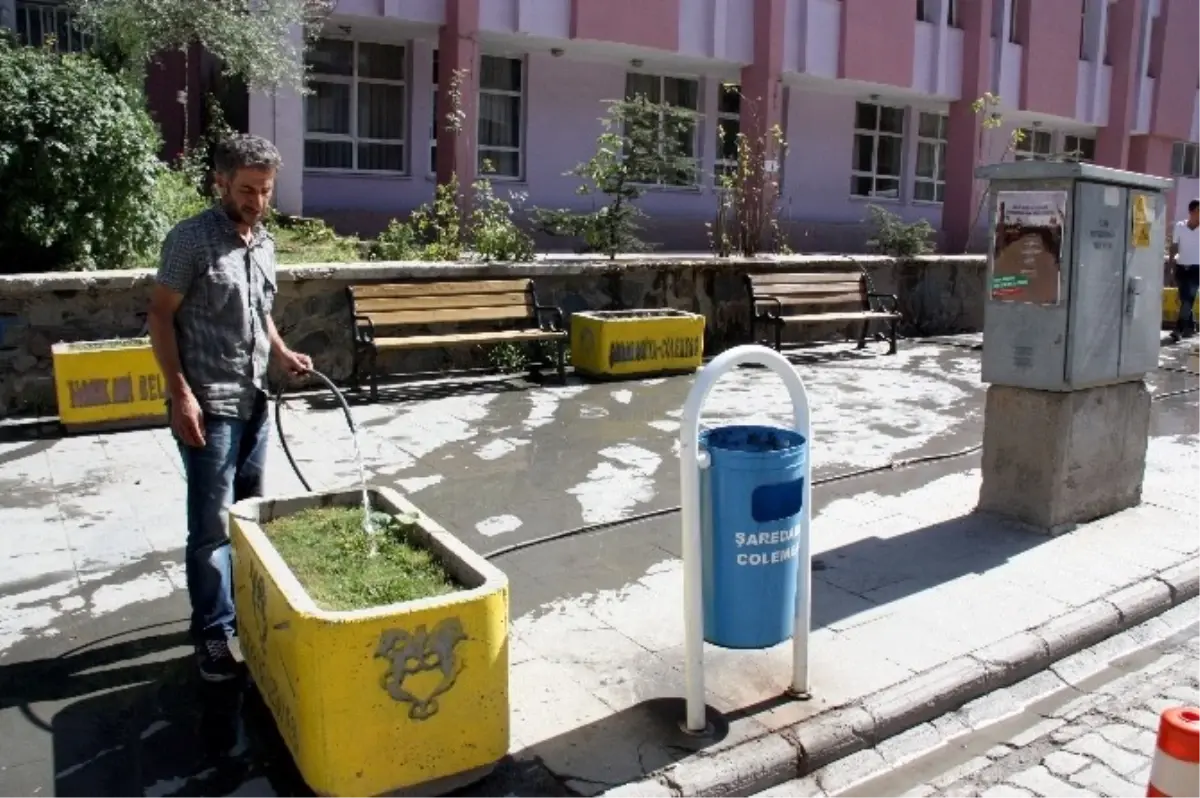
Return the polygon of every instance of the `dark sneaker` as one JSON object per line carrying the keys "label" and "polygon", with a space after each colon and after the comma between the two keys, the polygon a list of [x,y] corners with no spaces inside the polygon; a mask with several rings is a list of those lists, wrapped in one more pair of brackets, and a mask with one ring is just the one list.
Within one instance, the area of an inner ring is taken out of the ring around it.
{"label": "dark sneaker", "polygon": [[198,667],[201,678],[210,683],[224,682],[235,678],[238,674],[238,666],[228,644],[225,640],[208,640],[197,646]]}
{"label": "dark sneaker", "polygon": [[1173,344],[1179,343],[1181,339],[1181,334],[1177,331],[1172,331],[1169,336],[1170,340]]}

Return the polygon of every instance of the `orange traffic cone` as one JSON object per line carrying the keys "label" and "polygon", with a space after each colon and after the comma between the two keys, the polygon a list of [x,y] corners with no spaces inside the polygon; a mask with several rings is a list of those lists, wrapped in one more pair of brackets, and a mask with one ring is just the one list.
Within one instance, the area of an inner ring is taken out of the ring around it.
{"label": "orange traffic cone", "polygon": [[1180,798],[1184,796],[1200,796],[1200,709],[1193,707],[1179,707],[1166,710],[1162,713],[1155,751],[1151,767],[1147,796],[1164,796],[1168,798]]}

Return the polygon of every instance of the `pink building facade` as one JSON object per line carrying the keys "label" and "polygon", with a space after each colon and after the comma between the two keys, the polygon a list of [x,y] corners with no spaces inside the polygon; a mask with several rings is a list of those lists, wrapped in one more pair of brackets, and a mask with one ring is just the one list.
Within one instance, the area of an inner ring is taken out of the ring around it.
{"label": "pink building facade", "polygon": [[[327,218],[342,228],[370,234],[432,198],[438,176],[470,181],[486,161],[497,190],[517,195],[527,207],[590,207],[568,170],[591,155],[606,102],[636,91],[698,112],[691,148],[702,175],[695,185],[652,186],[642,201],[654,238],[670,248],[701,249],[717,202],[712,176],[724,159],[719,130],[749,132],[778,123],[789,145],[780,168],[780,218],[798,250],[862,250],[867,203],[881,204],[909,220],[925,218],[941,231],[945,250],[960,251],[984,225],[975,218],[980,189],[973,167],[1005,157],[1040,158],[1069,154],[1101,164],[1177,178],[1171,206],[1177,216],[1196,195],[1200,107],[1200,4],[1195,0],[341,0],[310,60],[311,92],[250,96],[249,130],[274,139],[286,159],[277,199],[283,211]],[[448,106],[453,74],[459,74],[464,136],[450,136],[434,120]],[[1000,96],[1001,127],[983,133],[971,103],[987,92]],[[0,16],[41,2],[0,0]],[[1005,153],[1015,127],[1026,133],[1018,152]],[[747,103],[722,90],[723,84],[738,84]]]}

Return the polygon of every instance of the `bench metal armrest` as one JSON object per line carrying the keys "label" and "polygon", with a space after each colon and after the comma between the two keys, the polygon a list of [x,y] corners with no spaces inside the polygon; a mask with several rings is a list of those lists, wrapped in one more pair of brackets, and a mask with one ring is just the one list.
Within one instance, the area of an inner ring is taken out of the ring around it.
{"label": "bench metal armrest", "polygon": [[[565,331],[565,321],[563,312],[560,308],[553,306],[546,306],[534,304],[535,320],[539,328],[544,331]],[[546,314],[550,315],[548,319],[544,318]]]}
{"label": "bench metal armrest", "polygon": [[[753,297],[753,312],[757,313],[759,309],[760,304],[768,304],[769,306],[765,313],[759,314],[761,317],[770,318],[778,318],[782,316],[783,304],[777,297]],[[773,308],[774,312],[770,312]]]}
{"label": "bench metal armrest", "polygon": [[893,294],[869,292],[867,294],[869,308],[874,311],[879,311],[895,313],[899,313],[898,298]]}
{"label": "bench metal armrest", "polygon": [[353,317],[355,324],[354,332],[355,340],[360,343],[373,344],[375,339],[375,330],[373,322],[371,318],[363,314],[354,313]]}

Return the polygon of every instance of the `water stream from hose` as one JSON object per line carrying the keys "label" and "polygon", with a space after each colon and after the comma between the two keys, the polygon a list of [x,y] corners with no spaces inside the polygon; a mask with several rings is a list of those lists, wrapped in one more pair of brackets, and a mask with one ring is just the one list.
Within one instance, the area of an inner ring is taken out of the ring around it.
{"label": "water stream from hose", "polygon": [[[370,556],[377,555],[377,544],[374,538],[376,531],[372,518],[372,509],[366,475],[365,463],[361,448],[360,431],[353,419],[348,402],[343,394],[330,378],[318,371],[313,370],[308,373],[323,382],[340,404],[350,430],[353,443],[353,451],[359,477],[363,514],[363,532],[371,537]],[[285,438],[282,434],[281,420],[280,416],[284,386],[281,385],[276,395],[275,407],[276,427],[280,432],[278,437],[287,457],[304,488],[311,493],[313,489],[297,468]]]}

